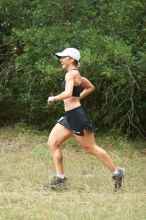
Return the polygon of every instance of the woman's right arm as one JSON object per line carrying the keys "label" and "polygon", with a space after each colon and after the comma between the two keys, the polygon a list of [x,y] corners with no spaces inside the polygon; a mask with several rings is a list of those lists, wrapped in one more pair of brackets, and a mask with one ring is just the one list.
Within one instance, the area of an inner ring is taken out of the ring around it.
{"label": "woman's right arm", "polygon": [[86,78],[85,77],[81,77],[83,90],[80,95],[80,100],[84,98],[94,91],[95,89],[94,85]]}
{"label": "woman's right arm", "polygon": [[53,103],[54,101],[58,101],[66,99],[71,97],[72,95],[73,88],[74,84],[74,76],[71,74],[66,74],[65,80],[66,82],[65,91],[64,91],[59,94],[55,96],[52,96],[48,97],[48,103],[49,105]]}

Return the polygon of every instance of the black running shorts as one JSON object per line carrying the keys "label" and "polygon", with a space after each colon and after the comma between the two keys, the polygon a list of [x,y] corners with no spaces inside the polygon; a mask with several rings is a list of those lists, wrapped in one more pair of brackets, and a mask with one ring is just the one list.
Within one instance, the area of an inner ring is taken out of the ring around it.
{"label": "black running shorts", "polygon": [[60,118],[57,122],[62,125],[66,128],[70,130],[75,134],[81,136],[85,135],[84,134],[84,129],[88,129],[92,131],[93,129],[92,125],[89,118],[88,117],[84,111],[82,107],[83,106],[80,106],[76,108],[68,111],[66,111],[66,116]]}

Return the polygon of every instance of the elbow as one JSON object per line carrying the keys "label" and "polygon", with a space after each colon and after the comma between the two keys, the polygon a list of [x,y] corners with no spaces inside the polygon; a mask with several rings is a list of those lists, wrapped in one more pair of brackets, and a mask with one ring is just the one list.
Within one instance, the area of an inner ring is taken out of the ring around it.
{"label": "elbow", "polygon": [[93,85],[91,88],[91,92],[94,92],[95,91],[95,87]]}
{"label": "elbow", "polygon": [[72,93],[70,92],[65,92],[64,95],[64,99],[70,98],[72,95]]}
{"label": "elbow", "polygon": [[89,93],[90,93],[94,92],[95,88],[94,86],[93,86],[89,88]]}

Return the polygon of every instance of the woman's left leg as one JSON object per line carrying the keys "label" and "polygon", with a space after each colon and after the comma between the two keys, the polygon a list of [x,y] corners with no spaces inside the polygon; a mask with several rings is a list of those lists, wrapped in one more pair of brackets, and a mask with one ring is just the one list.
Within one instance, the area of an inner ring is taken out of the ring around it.
{"label": "woman's left leg", "polygon": [[113,162],[110,157],[105,150],[100,147],[96,144],[95,138],[93,132],[92,132],[89,130],[84,130],[84,136],[81,136],[75,135],[75,137],[78,142],[86,151],[88,153],[96,156],[96,158],[102,162],[112,173],[116,171],[117,168]]}

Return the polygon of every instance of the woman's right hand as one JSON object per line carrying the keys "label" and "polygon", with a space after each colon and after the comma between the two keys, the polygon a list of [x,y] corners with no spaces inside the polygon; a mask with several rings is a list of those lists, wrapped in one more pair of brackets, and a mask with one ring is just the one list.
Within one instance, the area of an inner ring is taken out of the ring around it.
{"label": "woman's right hand", "polygon": [[54,100],[55,102],[54,96],[50,96],[50,98],[49,96],[47,101],[49,105],[53,104]]}

